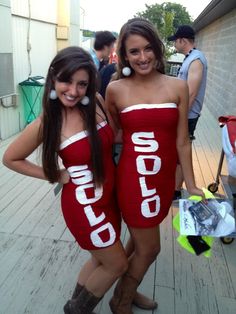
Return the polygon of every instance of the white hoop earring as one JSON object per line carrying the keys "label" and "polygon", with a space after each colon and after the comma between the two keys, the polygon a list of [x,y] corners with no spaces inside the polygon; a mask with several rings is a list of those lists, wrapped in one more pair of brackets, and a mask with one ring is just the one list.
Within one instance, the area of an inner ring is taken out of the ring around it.
{"label": "white hoop earring", "polygon": [[124,67],[122,70],[122,74],[127,77],[131,75],[131,71],[130,67]]}
{"label": "white hoop earring", "polygon": [[84,96],[81,100],[80,102],[83,106],[87,106],[88,105],[90,101],[88,96]]}
{"label": "white hoop earring", "polygon": [[55,90],[53,88],[50,92],[49,97],[52,101],[53,100],[57,99],[57,94]]}

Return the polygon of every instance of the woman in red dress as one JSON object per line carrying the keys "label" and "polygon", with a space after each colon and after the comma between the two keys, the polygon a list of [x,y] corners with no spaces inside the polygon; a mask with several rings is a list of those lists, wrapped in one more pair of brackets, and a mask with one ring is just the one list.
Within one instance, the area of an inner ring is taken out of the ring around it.
{"label": "woman in red dress", "polygon": [[[63,308],[66,314],[90,314],[103,295],[111,286],[127,269],[128,265],[127,258],[120,240],[120,214],[115,203],[114,190],[114,165],[112,159],[113,132],[107,121],[105,112],[102,106],[103,100],[96,92],[98,74],[94,64],[89,54],[79,47],[69,47],[60,51],[52,61],[48,71],[43,99],[43,114],[25,128],[19,137],[9,146],[4,155],[3,162],[7,167],[23,174],[48,181],[52,183],[59,182],[63,184],[61,201],[62,209],[66,224],[80,246],[91,253],[91,257],[81,269],[75,291],[72,297]],[[42,166],[31,163],[27,157],[42,143]],[[59,167],[59,156],[62,160],[64,168]]]}
{"label": "woman in red dress", "polygon": [[[118,202],[124,220],[128,226],[132,242],[128,249],[130,255],[128,272],[120,279],[115,289],[110,305],[112,312],[119,314],[132,314],[131,304],[137,288],[149,267],[156,258],[160,251],[160,237],[159,226],[168,213],[173,197],[175,185],[175,175],[176,163],[178,155],[184,174],[188,193],[203,196],[202,190],[198,189],[195,184],[191,156],[191,148],[187,132],[188,92],[186,82],[164,75],[164,47],[158,36],[154,26],[149,22],[140,18],[130,19],[122,28],[117,43],[118,65],[117,79],[108,85],[106,96],[106,103],[113,118],[114,128],[123,132],[122,137],[123,147],[117,169],[117,188]],[[150,308],[154,308],[158,305],[154,302]]]}

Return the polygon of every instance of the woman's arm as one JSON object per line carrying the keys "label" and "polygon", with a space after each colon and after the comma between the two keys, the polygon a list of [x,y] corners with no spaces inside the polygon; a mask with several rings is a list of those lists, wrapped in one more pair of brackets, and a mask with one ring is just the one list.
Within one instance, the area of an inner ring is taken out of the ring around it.
{"label": "woman's arm", "polygon": [[116,82],[111,82],[108,86],[106,92],[105,107],[106,107],[109,114],[111,127],[112,127],[116,137],[115,138],[115,142],[118,143],[122,143],[122,131],[120,125],[119,113],[118,110],[116,102],[118,97],[117,98],[116,87]]}
{"label": "woman's arm", "polygon": [[180,98],[178,109],[179,107],[179,120],[177,130],[177,148],[179,159],[181,165],[186,186],[189,193],[193,195],[201,195],[204,199],[204,194],[202,190],[196,187],[194,176],[192,161],[192,149],[191,144],[189,139],[188,128],[188,87],[186,81],[179,80],[177,88],[179,95],[179,100]]}
{"label": "woman's arm", "polygon": [[12,142],[6,150],[3,156],[3,164],[10,169],[22,174],[25,175],[41,179],[47,180],[42,167],[35,164],[26,159],[41,143],[41,140],[39,136],[41,124],[42,123],[41,118],[37,118],[23,130],[21,134]]}

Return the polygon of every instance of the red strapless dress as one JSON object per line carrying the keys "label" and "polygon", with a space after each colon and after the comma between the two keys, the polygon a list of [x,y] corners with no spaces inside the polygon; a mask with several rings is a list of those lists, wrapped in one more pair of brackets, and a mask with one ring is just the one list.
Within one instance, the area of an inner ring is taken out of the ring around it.
{"label": "red strapless dress", "polygon": [[124,109],[120,114],[121,124],[123,131],[123,147],[117,170],[117,193],[119,206],[123,217],[128,226],[136,228],[144,228],[153,227],[159,224],[167,216],[173,197],[175,185],[175,174],[177,157],[176,142],[177,133],[178,111],[177,105],[172,103],[165,103],[163,104],[143,104],[133,105]]}
{"label": "red strapless dress", "polygon": [[120,232],[121,218],[115,202],[114,179],[114,173],[115,169],[112,157],[113,132],[107,123],[104,122],[98,125],[98,130],[102,143],[102,156],[104,164],[105,176],[105,180],[103,186],[95,188],[91,168],[91,153],[87,133],[86,131],[79,132],[61,144],[59,155],[61,158],[65,167],[68,171],[71,178],[69,183],[63,186],[61,201],[63,215],[66,223],[69,229],[81,247],[88,250],[92,250],[99,249],[110,246],[120,239]]}

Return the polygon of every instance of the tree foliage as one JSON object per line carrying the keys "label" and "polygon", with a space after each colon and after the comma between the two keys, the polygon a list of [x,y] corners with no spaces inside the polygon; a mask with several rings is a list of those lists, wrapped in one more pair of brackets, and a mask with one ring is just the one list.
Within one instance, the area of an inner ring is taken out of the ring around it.
{"label": "tree foliage", "polygon": [[95,35],[95,32],[90,30],[84,29],[83,32],[83,36],[86,37],[92,37],[92,39]]}
{"label": "tree foliage", "polygon": [[[95,36],[96,31],[86,30],[88,29],[83,29],[82,32],[83,32],[83,36],[85,37],[89,37],[94,38]],[[118,33],[113,31],[113,33],[112,31],[113,35],[117,38],[118,37]]]}
{"label": "tree foliage", "polygon": [[186,9],[186,8],[179,4],[170,2],[165,2],[160,4],[149,5],[145,4],[146,10],[141,12],[136,13],[135,17],[141,17],[146,19],[153,23],[156,27],[158,32],[166,47],[166,57],[170,56],[173,52],[173,45],[167,41],[167,38],[173,34],[176,30],[179,25],[187,24],[190,25],[192,24],[192,19]]}

